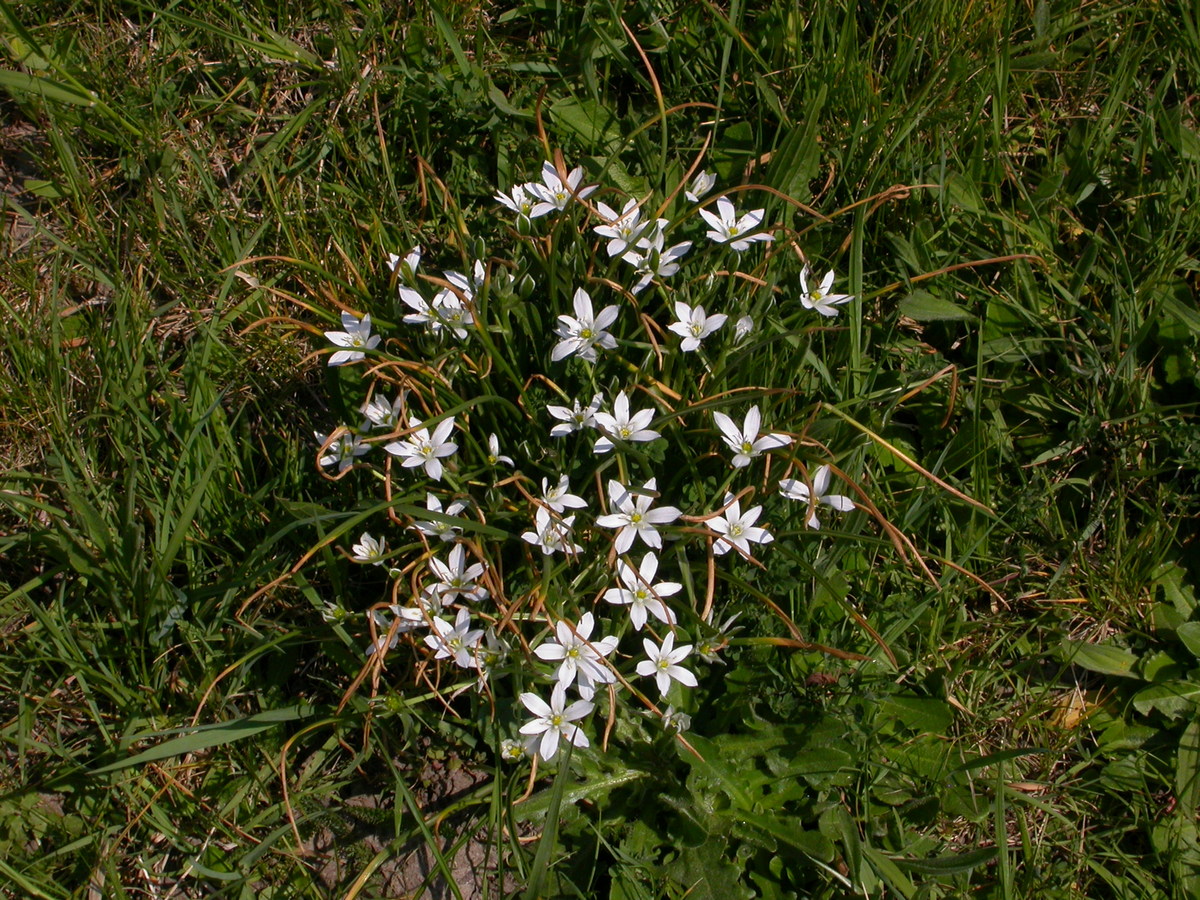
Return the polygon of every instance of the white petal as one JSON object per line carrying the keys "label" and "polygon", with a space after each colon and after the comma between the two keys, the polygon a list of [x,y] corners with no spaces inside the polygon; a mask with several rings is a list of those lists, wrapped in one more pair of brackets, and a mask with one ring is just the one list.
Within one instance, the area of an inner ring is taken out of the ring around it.
{"label": "white petal", "polygon": [[[538,717],[548,717],[553,714],[550,706],[537,695],[530,692],[526,692],[521,694],[519,698],[522,704],[534,715]],[[434,619],[435,623],[440,620]]]}
{"label": "white petal", "polygon": [[581,323],[592,321],[594,317],[592,303],[589,295],[583,288],[577,288],[573,296],[573,307],[577,318]]}
{"label": "white petal", "polygon": [[744,440],[751,441],[755,441],[760,431],[761,423],[761,413],[758,406],[754,404],[747,412],[744,421],[743,430]]}
{"label": "white petal", "polygon": [[686,686],[695,687],[699,684],[696,677],[692,672],[682,667],[675,665],[671,665],[666,671],[668,675]]}
{"label": "white petal", "polygon": [[562,645],[548,641],[534,648],[534,654],[539,658],[545,661],[557,661],[563,659],[566,654],[566,650]]}
{"label": "white petal", "polygon": [[815,470],[812,479],[813,493],[820,497],[826,493],[830,479],[830,469],[828,465],[822,465]]}
{"label": "white petal", "polygon": [[724,228],[724,224],[722,219],[705,209],[699,209],[699,214],[714,231],[722,232]]}
{"label": "white petal", "polygon": [[615,305],[611,305],[604,308],[596,317],[594,323],[594,329],[601,331],[605,330],[614,323],[618,316],[619,312],[619,308]]}
{"label": "white petal", "polygon": [[636,533],[635,529],[631,527],[624,527],[618,534],[614,546],[618,554],[622,554],[626,553],[632,544]]}
{"label": "white petal", "polygon": [[742,435],[740,431],[729,416],[718,411],[714,411],[713,416],[714,420],[726,441],[737,448],[742,442]]}

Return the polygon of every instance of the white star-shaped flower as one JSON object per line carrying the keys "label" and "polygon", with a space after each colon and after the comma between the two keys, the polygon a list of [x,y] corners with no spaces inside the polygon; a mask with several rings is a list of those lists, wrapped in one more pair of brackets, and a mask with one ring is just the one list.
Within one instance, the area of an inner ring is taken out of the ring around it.
{"label": "white star-shaped flower", "polygon": [[565,688],[561,682],[554,686],[549,704],[531,692],[521,693],[519,700],[534,717],[519,729],[522,734],[541,737],[536,739],[537,754],[544,760],[549,761],[557,754],[560,739],[564,738],[576,747],[589,747],[589,742],[585,734],[574,722],[590,714],[594,708],[594,704],[586,700],[578,700],[567,706]]}
{"label": "white star-shaped flower", "polygon": [[414,429],[407,439],[390,442],[384,448],[387,452],[402,459],[402,466],[408,468],[424,467],[426,474],[435,480],[440,480],[443,473],[443,465],[440,460],[451,455],[457,450],[457,444],[448,440],[454,426],[454,416],[441,420],[431,436],[426,426],[414,418],[409,419],[409,428]]}
{"label": "white star-shaped flower", "polygon": [[580,497],[570,492],[568,476],[561,475],[555,487],[550,487],[547,479],[542,478],[542,499],[549,508],[560,514],[564,513],[567,508],[582,509],[587,507],[587,503]]}
{"label": "white star-shaped flower", "polygon": [[705,171],[701,171],[695,175],[691,184],[690,189],[685,191],[685,198],[692,203],[698,203],[702,197],[710,191],[715,184],[716,179],[714,174]]}
{"label": "white star-shaped flower", "polygon": [[390,269],[408,281],[412,281],[419,267],[422,254],[420,246],[413,248],[408,254],[402,257],[397,254],[389,253],[387,262]]}
{"label": "white star-shaped flower", "polygon": [[531,191],[531,185],[522,184],[514,186],[509,194],[499,193],[495,196],[496,200],[513,212],[520,218],[530,219],[534,205],[538,202],[538,197]]}
{"label": "white star-shaped flower", "polygon": [[774,236],[767,232],[759,232],[751,234],[761,224],[765,210],[761,208],[746,213],[739,218],[731,201],[724,195],[717,200],[718,215],[704,209],[698,211],[711,228],[706,235],[716,243],[728,243],[735,252],[743,252],[755,241],[774,241]]}
{"label": "white star-shaped flower", "polygon": [[479,687],[482,688],[490,675],[491,671],[502,665],[508,657],[510,649],[506,641],[496,634],[495,630],[490,627],[484,633],[483,646],[476,648],[475,661],[479,674]]}
{"label": "white star-shaped flower", "polygon": [[636,630],[640,630],[646,623],[648,613],[653,615],[660,621],[669,626],[676,625],[676,616],[661,598],[677,594],[683,588],[679,582],[654,582],[658,566],[658,560],[654,552],[646,552],[637,570],[622,559],[618,561],[617,574],[624,587],[609,588],[603,596],[608,603],[630,606],[630,621]]}
{"label": "white star-shaped flower", "polygon": [[755,325],[754,319],[749,315],[745,315],[739,319],[735,325],[735,341],[740,341],[753,332]]}
{"label": "white star-shaped flower", "polygon": [[381,394],[376,394],[363,406],[362,411],[367,420],[372,423],[374,427],[386,430],[391,430],[395,428],[399,420],[400,411],[408,393],[407,391],[402,391],[395,401],[389,402],[386,397]]}
{"label": "white star-shaped flower", "polygon": [[[443,542],[453,540],[462,532],[461,527],[446,522],[433,520],[426,521],[422,520],[413,522],[412,528],[427,536],[440,538]],[[440,499],[432,493],[427,493],[426,508],[431,512],[453,517],[466,509],[466,504],[461,501],[453,501],[444,511]]]}
{"label": "white star-shaped flower", "polygon": [[636,536],[649,546],[658,549],[662,548],[662,539],[655,526],[672,523],[682,515],[682,510],[672,506],[651,509],[652,500],[657,496],[656,479],[652,478],[639,489],[629,489],[615,480],[608,481],[608,492],[612,513],[598,517],[595,523],[601,527],[619,529],[614,546],[618,554],[627,553]]}
{"label": "white star-shaped flower", "polygon": [[587,701],[593,698],[596,685],[615,683],[615,674],[601,660],[615,651],[619,640],[616,636],[608,636],[596,641],[589,640],[594,627],[594,619],[590,612],[584,614],[575,627],[564,621],[559,621],[555,626],[555,637],[547,640],[534,649],[534,654],[540,659],[551,662],[560,661],[556,676],[558,683],[566,687],[575,682],[580,695]]}
{"label": "white star-shaped flower", "polygon": [[694,308],[682,301],[678,301],[673,305],[679,321],[668,326],[669,330],[683,337],[680,347],[683,352],[690,352],[699,348],[703,340],[713,333],[727,321],[728,316],[724,314],[707,315],[703,305],[698,305]]}
{"label": "white star-shaped flower", "polygon": [[539,217],[548,213],[564,210],[571,200],[585,198],[596,190],[596,185],[580,187],[583,175],[582,167],[577,167],[568,174],[566,184],[562,181],[554,165],[548,161],[543,163],[542,172],[543,184],[531,183],[525,186],[527,191],[533,193],[538,200],[534,205],[530,213],[530,217]]}
{"label": "white star-shaped flower", "polygon": [[594,314],[591,298],[585,290],[577,288],[573,297],[575,316],[559,315],[555,333],[560,339],[553,349],[551,359],[556,362],[575,353],[582,359],[593,362],[597,359],[596,346],[611,350],[617,346],[615,338],[606,330],[617,318],[620,309],[615,305],[606,306],[598,315]]}
{"label": "white star-shaped flower", "polygon": [[521,536],[526,542],[540,547],[544,555],[551,555],[560,551],[569,554],[576,554],[582,551],[582,547],[572,542],[572,528],[575,516],[571,515],[560,519],[553,517],[545,507],[539,507],[535,514],[535,530],[524,532]]}
{"label": "white star-shaped flower", "polygon": [[365,531],[359,538],[359,542],[352,547],[352,558],[357,562],[381,565],[386,552],[385,539],[377,539]]}
{"label": "white star-shaped flower", "polygon": [[491,433],[488,439],[488,447],[487,464],[493,467],[501,463],[511,467],[515,465],[513,459],[509,456],[501,454],[497,434]]}
{"label": "white star-shaped flower", "polygon": [[640,277],[631,289],[634,294],[638,294],[653,282],[654,278],[667,278],[677,273],[680,267],[678,262],[691,248],[692,242],[682,242],[664,250],[665,238],[665,229],[669,222],[665,219],[658,219],[653,230],[638,240],[636,250],[630,250],[623,254],[622,259],[634,267]]}
{"label": "white star-shaped flower", "polygon": [[426,627],[428,623],[421,609],[414,607],[402,607],[398,605],[390,605],[389,609],[396,617],[395,622],[380,610],[372,610],[370,614],[375,626],[375,640],[364,648],[364,653],[368,656],[392,649],[398,644],[400,635],[422,627]]}
{"label": "white star-shaped flower", "polygon": [[469,306],[470,298],[465,299],[454,291],[444,287],[435,295],[432,307],[432,311],[438,322],[453,333],[458,340],[464,340],[468,334],[468,327],[474,325],[474,318]]}
{"label": "white star-shaped flower", "polygon": [[810,273],[808,267],[804,266],[800,274],[802,293],[799,301],[805,308],[813,310],[825,317],[835,317],[839,314],[838,306],[849,302],[854,299],[854,295],[836,294],[830,293],[835,276],[834,270],[829,270],[819,286],[814,289],[810,289],[808,279]]}
{"label": "white star-shaped flower", "polygon": [[435,616],[431,622],[432,633],[425,636],[424,642],[435,652],[434,659],[452,658],[457,665],[464,668],[474,667],[474,651],[483,635],[484,629],[470,629],[471,619],[467,608],[460,608],[454,624]]}
{"label": "white star-shaped flower", "polygon": [[486,279],[486,268],[481,260],[475,260],[470,277],[457,271],[443,271],[444,276],[451,285],[456,293],[463,299],[467,301],[473,300],[475,291],[482,287]]}
{"label": "white star-shaped flower", "polygon": [[399,290],[400,298],[413,312],[405,315],[402,320],[407,324],[424,325],[430,334],[439,335],[445,330],[450,330],[460,341],[468,336],[468,327],[475,323],[470,309],[459,294],[448,288],[442,288],[429,303],[417,290],[402,285]]}
{"label": "white star-shaped flower", "polygon": [[471,602],[477,602],[488,599],[489,591],[476,583],[485,574],[487,566],[479,562],[466,566],[466,552],[463,544],[458,544],[450,551],[448,564],[434,557],[429,560],[429,569],[437,581],[430,587],[444,605],[450,605],[460,597]]}
{"label": "white star-shaped flower", "polygon": [[636,668],[637,673],[644,677],[654,677],[662,696],[666,696],[672,679],[687,687],[695,687],[698,683],[695,675],[678,664],[692,651],[692,644],[674,647],[674,631],[666,635],[660,647],[648,638],[642,639],[647,659],[639,662]]}
{"label": "white star-shaped flower", "polygon": [[361,320],[347,312],[341,312],[341,319],[343,331],[326,331],[324,336],[336,346],[343,348],[334,352],[329,358],[328,366],[340,366],[363,359],[367,350],[373,349],[379,344],[381,339],[378,335],[372,336],[370,315],[364,315]]}
{"label": "white star-shaped flower", "polygon": [[578,399],[574,400],[572,408],[554,405],[547,405],[547,411],[560,423],[552,427],[550,434],[553,437],[563,437],[577,430],[596,426],[595,415],[600,408],[603,400],[602,394],[596,393],[588,407],[582,407]]}
{"label": "white star-shaped flower", "polygon": [[766,544],[773,541],[773,536],[764,529],[754,525],[763,511],[760,505],[741,513],[740,502],[734,499],[733,495],[726,493],[724,500],[727,507],[722,515],[708,520],[707,524],[720,537],[714,542],[713,551],[715,555],[723,555],[731,549],[736,548],[747,556],[751,555],[750,543]]}
{"label": "white star-shaped flower", "polygon": [[595,412],[595,422],[602,435],[594,444],[593,451],[598,454],[610,452],[615,446],[614,441],[629,442],[646,442],[655,440],[660,437],[660,433],[647,427],[654,418],[654,410],[649,408],[630,414],[628,396],[621,390],[615,399],[613,413]]}
{"label": "white star-shaped flower", "polygon": [[[370,445],[362,442],[358,434],[346,430],[330,443],[319,460],[319,464],[323,467],[337,464],[339,475],[351,466],[356,458],[364,455],[370,451]],[[329,438],[326,434],[314,432],[317,441],[324,447]]]}
{"label": "white star-shaped flower", "polygon": [[636,199],[630,197],[620,214],[603,203],[597,203],[596,208],[606,224],[594,227],[595,234],[608,238],[607,253],[611,257],[623,254],[635,244],[650,223],[640,221],[640,210]]}
{"label": "white star-shaped flower", "polygon": [[817,506],[822,503],[840,512],[847,512],[856,508],[854,502],[847,496],[828,493],[831,471],[829,465],[822,465],[813,472],[812,487],[801,481],[792,479],[785,479],[780,482],[780,493],[790,499],[811,504],[810,514],[806,521],[808,528],[820,529],[820,523],[817,514]]}
{"label": "white star-shaped flower", "polygon": [[[744,629],[742,626],[732,627],[741,613],[736,613],[714,628],[714,633],[707,637],[702,637],[696,648],[697,655],[705,662],[724,665],[724,661],[720,658],[720,653],[728,647],[732,635]],[[704,619],[705,624],[712,627],[713,611],[710,607],[708,614]]]}
{"label": "white star-shaped flower", "polygon": [[413,288],[401,285],[399,289],[400,300],[414,312],[402,316],[402,321],[408,324],[425,325],[428,331],[435,334],[441,331],[443,326],[440,316],[422,294]]}
{"label": "white star-shaped flower", "polygon": [[756,404],[747,411],[742,427],[738,428],[727,414],[714,411],[713,416],[725,442],[734,452],[732,463],[734,468],[746,467],[754,459],[766,451],[789,446],[792,442],[791,438],[783,434],[775,433],[759,436],[759,431],[761,424],[761,412]]}

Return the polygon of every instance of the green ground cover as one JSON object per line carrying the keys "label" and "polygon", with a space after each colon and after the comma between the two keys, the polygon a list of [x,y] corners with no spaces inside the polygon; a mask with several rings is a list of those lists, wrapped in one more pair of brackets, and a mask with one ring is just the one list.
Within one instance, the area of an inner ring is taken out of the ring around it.
{"label": "green ground cover", "polygon": [[[862,3],[451,3],[0,0],[0,728],[0,891],[15,897],[811,897],[1180,898],[1200,895],[1200,621],[1195,519],[1200,511],[1198,243],[1200,16],[1189,4]],[[698,686],[659,689],[636,672],[644,638],[602,594],[613,585],[612,532],[598,523],[610,478],[635,487],[650,478],[688,518],[666,524],[661,577],[681,582],[674,613]],[[480,690],[477,655],[460,670],[416,629],[373,658],[362,651],[414,598],[449,545],[414,533],[428,493],[471,502],[456,517],[492,596],[464,605],[510,649]],[[632,293],[633,269],[608,252],[583,201],[524,223],[494,199],[560,160],[617,211],[632,196],[670,221],[666,243],[693,242],[680,270]],[[554,667],[529,651],[589,610],[621,643],[584,727],[590,747],[501,757],[554,683]],[[358,428],[368,390],[395,400],[420,421],[457,420],[441,480],[382,449],[411,434],[375,428],[372,451],[338,477],[312,435]],[[551,439],[547,406],[624,390],[664,437],[597,455],[579,434]],[[587,502],[574,533],[583,553],[545,556],[525,540],[543,480],[562,473]],[[685,190],[701,170],[743,211],[761,207],[772,238],[737,252],[712,240]],[[462,340],[404,320],[401,286],[426,298],[479,259],[487,278],[456,295],[474,318]],[[550,358],[578,287],[620,315],[596,362]],[[724,555],[710,525],[727,492],[751,490],[775,541]],[[741,421],[752,402],[787,440],[734,469],[713,412]],[[778,495],[779,478],[810,480],[827,463],[855,511],[810,510]],[[341,313],[368,314],[382,342],[360,361],[328,366]],[[690,354],[669,329],[681,300],[730,319]],[[803,263],[855,298],[823,317],[800,301]],[[364,531],[386,540],[385,566],[352,559]],[[735,612],[738,627],[711,665],[697,652]],[[387,257],[421,247],[418,269],[392,271]],[[514,467],[488,463],[491,432]],[[691,727],[663,728],[668,702]]]}

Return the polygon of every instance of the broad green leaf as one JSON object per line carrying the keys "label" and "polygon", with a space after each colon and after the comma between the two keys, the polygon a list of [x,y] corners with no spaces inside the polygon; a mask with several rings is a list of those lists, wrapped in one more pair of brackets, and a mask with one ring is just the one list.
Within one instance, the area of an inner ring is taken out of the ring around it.
{"label": "broad green leaf", "polygon": [[1176,634],[1185,647],[1196,657],[1200,659],[1200,622],[1187,622],[1176,628]]}
{"label": "broad green leaf", "polygon": [[1200,720],[1192,719],[1181,737],[1177,754],[1175,781],[1175,796],[1178,802],[1174,823],[1177,829],[1172,856],[1172,867],[1182,895],[1193,897],[1200,896],[1200,841],[1198,835],[1196,815],[1200,802]]}
{"label": "broad green leaf", "polygon": [[1105,750],[1113,751],[1137,749],[1147,741],[1159,734],[1161,729],[1145,725],[1131,725],[1121,720],[1116,720],[1101,732],[1098,743],[1099,747]]}
{"label": "broad green leaf", "polygon": [[54,200],[61,199],[71,192],[59,182],[43,179],[26,179],[23,186],[24,190],[40,198]]}
{"label": "broad green leaf", "polygon": [[953,715],[948,704],[938,699],[899,695],[886,698],[880,703],[880,711],[882,715],[895,718],[908,728],[916,731],[937,734],[945,734],[953,722]]}
{"label": "broad green leaf", "polygon": [[38,71],[45,71],[51,68],[51,63],[30,43],[15,35],[7,36],[8,44],[15,60],[24,67]]}
{"label": "broad green leaf", "polygon": [[[651,776],[649,772],[635,769],[629,769],[608,777],[590,778],[585,782],[564,789],[562,793],[562,801],[568,805],[584,800],[605,796],[622,786]],[[514,807],[513,812],[516,821],[523,822],[544,816],[551,807],[554,797],[554,786],[536,794],[523,803]]]}
{"label": "broad green leaf", "polygon": [[956,303],[933,295],[925,291],[915,290],[897,304],[900,313],[919,322],[932,321],[962,321],[975,319],[974,314]]}
{"label": "broad green leaf", "polygon": [[[1165,563],[1153,574],[1153,584],[1162,589],[1165,599],[1171,603],[1178,612],[1187,617],[1195,610],[1197,603],[1194,591],[1190,585],[1186,583],[1187,573],[1185,569],[1177,563]],[[1200,333],[1199,325],[1196,333]]]}
{"label": "broad green leaf", "polygon": [[983,212],[983,203],[980,193],[976,185],[967,178],[957,173],[949,173],[945,180],[943,188],[950,204],[970,212]]}
{"label": "broad green leaf", "polygon": [[1177,660],[1171,654],[1159,650],[1141,660],[1140,671],[1143,679],[1149,682],[1159,682],[1173,680],[1183,677],[1186,673]]}
{"label": "broad green leaf", "polygon": [[1164,684],[1152,685],[1138,692],[1132,701],[1135,708],[1144,715],[1156,709],[1173,720],[1181,715],[1194,713],[1197,704],[1200,700],[1200,683],[1185,681],[1177,681]]}
{"label": "broad green leaf", "polygon": [[736,805],[743,809],[752,809],[753,803],[745,788],[745,773],[740,771],[740,766],[731,766],[730,762],[723,757],[720,746],[698,734],[691,734],[688,738],[690,744],[702,758],[698,758],[681,746],[678,749],[680,756],[697,770],[713,778]]}
{"label": "broad green leaf", "polygon": [[[1162,308],[1195,335],[1200,335],[1200,313],[1181,302],[1173,296],[1166,295],[1159,298]],[[1179,568],[1177,565],[1171,568]]]}
{"label": "broad green leaf", "polygon": [[711,839],[700,847],[683,849],[677,858],[664,868],[667,875],[686,888],[688,900],[750,900],[755,896],[753,891],[742,883],[743,865],[733,863],[738,857],[721,841]]}
{"label": "broad green leaf", "polygon": [[1124,649],[1109,645],[1067,640],[1063,642],[1063,652],[1065,661],[1097,673],[1125,677],[1137,677],[1133,671],[1140,658]]}
{"label": "broad green leaf", "polygon": [[559,129],[573,134],[587,146],[601,146],[609,150],[615,149],[622,137],[613,114],[606,108],[594,100],[568,97],[554,102],[549,108],[550,117]]}
{"label": "broad green leaf", "polygon": [[807,855],[825,862],[830,862],[834,857],[834,846],[831,840],[818,831],[808,831],[795,827],[795,819],[791,817],[785,818],[741,810],[731,810],[729,815],[737,823],[752,826]]}
{"label": "broad green leaf", "polygon": [[915,896],[916,888],[894,861],[875,848],[865,844],[861,849],[862,854],[868,864],[872,867],[879,878],[902,897],[907,898]]}

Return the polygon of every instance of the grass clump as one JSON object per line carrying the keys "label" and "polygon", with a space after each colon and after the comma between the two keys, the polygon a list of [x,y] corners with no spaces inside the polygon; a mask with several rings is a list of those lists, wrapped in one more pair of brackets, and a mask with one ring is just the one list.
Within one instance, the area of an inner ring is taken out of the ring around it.
{"label": "grass clump", "polygon": [[[256,0],[184,10],[132,2],[0,4],[0,149],[5,191],[0,340],[2,715],[0,885],[22,897],[156,892],[203,896],[399,895],[438,885],[464,896],[1160,896],[1195,894],[1195,619],[1196,408],[1194,22],[1166,8],[1097,3],[1073,11],[992,3],[965,29],[960,7],[610,4],[408,5],[398,12],[367,1],[288,8]],[[599,683],[590,701],[564,690],[565,738],[580,723],[589,748],[519,733],[553,697],[559,658],[587,612],[593,616],[587,672]],[[608,482],[643,491],[651,510],[674,506],[652,576],[635,537],[622,581],[610,551],[618,530],[596,522],[622,509]],[[595,453],[596,431],[551,438],[552,406],[614,409],[620,392],[662,437]],[[594,228],[631,199],[665,230],[649,284]],[[525,222],[493,199],[542,176],[542,162],[598,192]],[[738,252],[705,236],[718,195],[763,216],[748,232],[773,235]],[[715,555],[726,490],[775,540]],[[696,686],[639,674],[648,632],[659,648],[672,627]],[[347,331],[367,313],[380,342],[360,361],[329,367],[323,331]],[[717,412],[741,430],[753,405],[771,442],[737,469]],[[424,638],[459,605],[482,630],[479,655]],[[455,448],[436,480],[416,444],[409,418]],[[814,494],[821,465],[844,512],[779,496],[783,478]],[[541,554],[537,509],[549,529],[574,514],[573,553]],[[317,465],[344,433],[373,446],[351,466]],[[822,317],[810,291],[830,268],[848,301]],[[677,302],[704,309],[697,350],[682,351]],[[542,495],[563,477],[588,508],[552,510]],[[367,397],[398,402],[394,424],[363,428]],[[590,298],[614,343],[583,333],[578,288]],[[641,629],[606,593],[625,589],[646,613]],[[636,596],[642,579],[680,585],[658,604]],[[543,751],[537,765],[502,758],[530,736]],[[683,196],[700,170],[715,177],[697,204]],[[386,263],[421,247],[417,266]]]}

